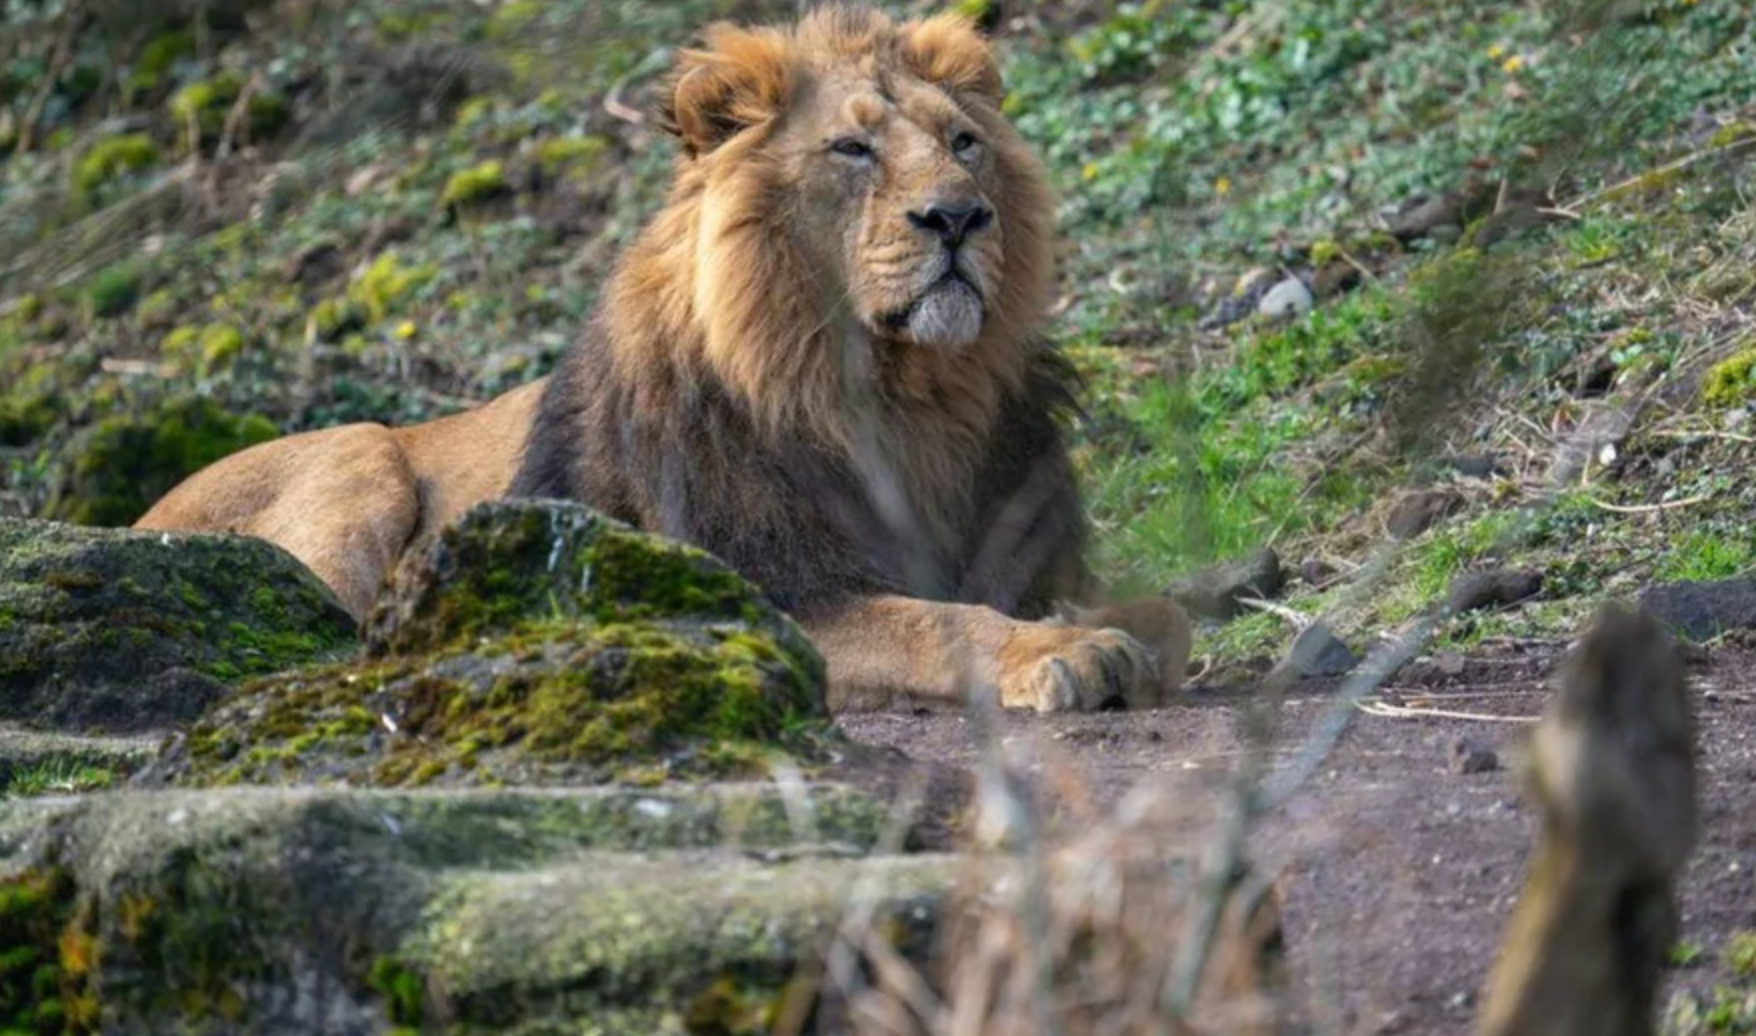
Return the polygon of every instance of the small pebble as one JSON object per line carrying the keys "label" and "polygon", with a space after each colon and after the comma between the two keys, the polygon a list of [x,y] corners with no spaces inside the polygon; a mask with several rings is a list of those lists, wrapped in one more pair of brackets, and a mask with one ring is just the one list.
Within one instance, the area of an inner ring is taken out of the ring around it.
{"label": "small pebble", "polygon": [[1278,283],[1264,295],[1258,305],[1259,312],[1270,319],[1280,321],[1289,321],[1305,315],[1313,308],[1313,297],[1306,285],[1297,278],[1288,278]]}
{"label": "small pebble", "polygon": [[1450,766],[1453,773],[1464,775],[1490,772],[1499,769],[1499,759],[1494,750],[1479,742],[1466,738],[1462,738],[1453,742],[1450,748]]}

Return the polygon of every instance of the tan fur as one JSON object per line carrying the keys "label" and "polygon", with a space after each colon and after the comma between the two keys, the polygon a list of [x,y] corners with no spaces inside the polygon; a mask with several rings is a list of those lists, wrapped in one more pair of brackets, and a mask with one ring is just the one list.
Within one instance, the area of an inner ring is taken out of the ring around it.
{"label": "tan fur", "polygon": [[513,391],[476,410],[407,428],[391,429],[375,424],[356,424],[287,437],[239,452],[197,473],[159,501],[134,527],[144,530],[188,530],[238,533],[268,539],[289,551],[333,589],[344,606],[358,618],[367,612],[394,564],[411,545],[480,502],[501,496],[510,484],[542,385],[537,383]]}
{"label": "tan fur", "polygon": [[[822,8],[789,28],[709,28],[701,49],[681,51],[661,116],[683,145],[668,203],[625,254],[609,284],[597,328],[604,363],[577,381],[527,387],[471,413],[398,431],[367,424],[298,436],[243,452],[190,479],[142,520],[141,528],[226,529],[271,538],[302,558],[361,616],[406,547],[475,503],[511,492],[554,492],[536,470],[565,474],[569,494],[651,530],[673,531],[678,521],[626,488],[654,472],[628,470],[628,459],[598,446],[632,432],[624,415],[601,419],[594,433],[551,424],[602,407],[603,392],[663,434],[666,422],[685,422],[650,467],[714,446],[688,416],[706,385],[732,396],[762,449],[836,458],[857,473],[874,508],[911,552],[940,559],[970,548],[961,538],[993,502],[975,493],[1008,400],[1027,398],[1053,282],[1053,198],[1039,162],[1001,114],[1001,75],[986,43],[966,20],[949,16],[899,24],[869,10]],[[1003,704],[1039,708],[1091,707],[1110,697],[1148,706],[1179,685],[1188,654],[1189,620],[1169,601],[1075,615],[1074,622],[1028,623],[987,607],[881,594],[801,608],[801,619],[828,657],[836,699],[852,703],[904,695],[957,701],[973,687],[996,690]],[[771,484],[736,466],[742,457],[694,457],[687,463],[741,525],[787,527]],[[994,218],[950,251],[910,217],[935,203],[985,205]],[[1019,522],[1019,551],[1034,546],[1026,534],[1077,503],[1063,453],[1041,464],[1055,478]],[[1084,589],[1077,557],[1036,560],[1056,597]],[[533,462],[558,436],[592,445],[578,461]],[[871,165],[831,146],[851,137],[870,144]],[[1066,552],[1058,539],[1038,553]]]}

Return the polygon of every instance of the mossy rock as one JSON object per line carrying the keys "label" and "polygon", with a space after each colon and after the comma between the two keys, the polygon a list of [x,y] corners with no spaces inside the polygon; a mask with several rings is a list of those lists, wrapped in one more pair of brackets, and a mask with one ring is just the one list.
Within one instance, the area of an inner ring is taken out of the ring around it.
{"label": "mossy rock", "polygon": [[194,472],[230,454],[277,437],[277,428],[265,418],[254,414],[237,415],[209,399],[182,397],[163,402],[141,414],[126,414],[109,418],[82,432],[64,450],[47,516],[80,524],[121,526],[137,520],[154,502]]}
{"label": "mossy rock", "polygon": [[155,769],[164,780],[185,785],[324,783],[383,786],[568,784],[760,775],[771,751],[810,755],[826,722],[823,661],[796,626],[725,565],[693,548],[636,532],[575,504],[529,503],[483,504],[405,563],[369,624],[369,660],[288,674],[255,683],[205,716]]}
{"label": "mossy rock", "polygon": [[354,625],[328,590],[288,554],[265,542],[239,537],[191,536],[90,529],[46,522],[0,519],[0,719],[65,729],[138,730],[189,722],[237,680],[343,654],[354,644]]}
{"label": "mossy rock", "polygon": [[480,505],[404,561],[393,579],[394,587],[368,621],[369,650],[376,655],[408,655],[576,622],[680,621],[692,626],[703,624],[739,626],[769,637],[809,683],[822,683],[822,662],[796,625],[766,602],[758,589],[717,559],[695,547],[639,532],[581,505],[548,501],[513,501]]}
{"label": "mossy rock", "polygon": [[[142,793],[0,803],[0,946],[34,967],[0,973],[0,997],[12,995],[37,1013],[0,1018],[31,1032],[374,1033],[405,1025],[431,1033],[744,1031],[684,1024],[708,1011],[768,1018],[844,919],[849,889],[865,889],[874,924],[903,956],[922,967],[943,916],[957,862],[942,855],[825,857],[821,852],[739,854],[674,828],[644,845],[601,835],[600,795],[234,790]],[[35,1027],[49,995],[79,1017],[79,1025]],[[677,805],[690,816],[711,815],[718,806]],[[625,811],[649,821],[657,809]]]}

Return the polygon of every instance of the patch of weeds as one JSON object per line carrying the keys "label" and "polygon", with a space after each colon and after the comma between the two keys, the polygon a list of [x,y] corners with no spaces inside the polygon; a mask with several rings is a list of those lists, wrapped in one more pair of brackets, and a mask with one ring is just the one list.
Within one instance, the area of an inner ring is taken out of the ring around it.
{"label": "patch of weeds", "polygon": [[1660,582],[1723,580],[1747,574],[1756,564],[1756,543],[1752,542],[1746,530],[1734,528],[1729,530],[1696,529],[1670,540],[1658,558],[1653,571],[1653,578]]}
{"label": "patch of weeds", "polygon": [[55,757],[36,764],[11,770],[0,782],[0,797],[25,797],[55,794],[74,794],[100,790],[110,787],[117,779],[116,773],[108,768],[65,757]]}

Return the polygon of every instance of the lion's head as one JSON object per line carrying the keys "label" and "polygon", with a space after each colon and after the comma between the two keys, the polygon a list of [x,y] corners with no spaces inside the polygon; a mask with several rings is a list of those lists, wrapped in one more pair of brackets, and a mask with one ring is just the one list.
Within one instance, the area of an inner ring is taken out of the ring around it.
{"label": "lion's head", "polygon": [[[939,394],[951,383],[984,403],[1023,369],[1029,336],[1046,311],[1051,284],[1053,200],[1040,164],[1001,112],[1002,80],[987,42],[968,20],[954,16],[899,23],[866,8],[821,8],[787,28],[712,27],[701,49],[682,51],[663,103],[663,122],[682,142],[672,203],[651,227],[623,277],[623,290],[670,293],[659,319],[689,322],[707,362],[762,410],[788,409],[782,395],[819,414],[844,407],[849,366],[883,374],[894,393]],[[838,391],[841,400],[813,398]]]}

